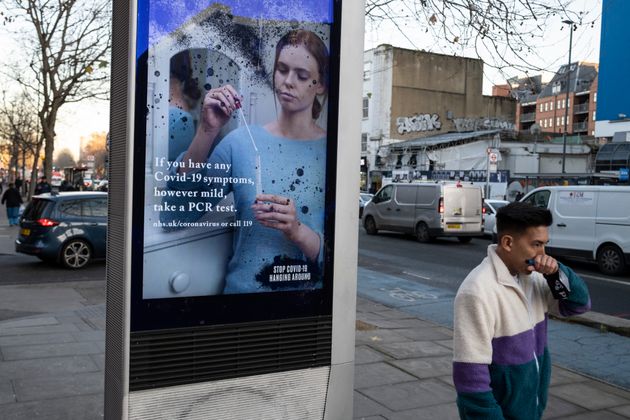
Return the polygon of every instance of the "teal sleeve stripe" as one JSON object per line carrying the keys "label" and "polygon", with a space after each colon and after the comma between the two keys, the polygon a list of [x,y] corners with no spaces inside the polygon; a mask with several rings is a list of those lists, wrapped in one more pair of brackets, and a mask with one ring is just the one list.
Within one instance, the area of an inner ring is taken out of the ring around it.
{"label": "teal sleeve stripe", "polygon": [[459,393],[458,395],[457,402],[460,418],[464,420],[503,420],[504,418],[501,407],[497,403],[492,392],[488,391],[489,392],[473,393]]}
{"label": "teal sleeve stripe", "polygon": [[566,305],[567,308],[572,310],[581,309],[580,313],[587,312],[590,308],[590,298],[587,286],[583,280],[570,268],[558,262],[560,268],[565,274],[569,280],[570,292],[567,300],[560,302],[562,307]]}

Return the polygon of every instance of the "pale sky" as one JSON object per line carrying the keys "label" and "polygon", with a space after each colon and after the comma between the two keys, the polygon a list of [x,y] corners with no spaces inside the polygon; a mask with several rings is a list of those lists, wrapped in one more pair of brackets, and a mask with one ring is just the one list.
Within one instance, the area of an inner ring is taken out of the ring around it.
{"label": "pale sky", "polygon": [[[66,147],[78,158],[81,137],[86,137],[93,132],[109,131],[109,103],[104,101],[86,101],[79,104],[64,105],[60,112],[57,128],[56,152]],[[406,32],[403,36],[393,24],[384,24],[377,27],[366,21],[365,50],[385,43],[400,47],[412,49],[416,48],[443,54],[454,54],[453,47],[443,51],[424,31],[419,31],[416,24],[399,22],[399,26]],[[593,27],[586,25],[580,26],[573,36],[572,61],[584,61],[599,62],[601,0],[573,0],[574,10],[586,10],[585,21],[595,21]],[[559,66],[568,62],[569,31],[559,29],[563,26],[561,16],[553,19],[545,29],[544,40],[535,47],[539,58],[535,60],[537,65],[555,72]],[[0,66],[19,55],[19,49],[4,25],[0,29]],[[485,65],[484,78],[484,94],[490,94],[492,85],[504,83],[505,79],[501,74]],[[460,49],[456,54],[475,58],[474,51]],[[3,90],[11,90],[11,86],[6,83],[4,77],[0,73],[0,82],[5,86]],[[525,76],[522,72],[515,71],[506,75],[510,77]],[[552,73],[547,73],[547,78],[551,77]]]}
{"label": "pale sky", "polygon": [[[451,44],[444,48],[440,45],[414,21],[398,20],[398,27],[403,30],[405,35],[392,23],[377,25],[366,21],[365,49],[370,49],[382,44],[390,44],[397,47],[412,49],[424,49],[431,52],[446,54],[455,54],[468,57],[477,57],[474,50],[459,48],[455,45]],[[580,61],[599,62],[601,12],[602,6],[601,0],[572,0],[572,10],[578,11],[582,10],[586,12],[583,16],[583,22],[590,22],[581,26],[573,33],[572,53],[571,62]],[[535,41],[536,52],[538,56],[530,60],[538,67],[548,69],[549,73],[543,73],[543,80],[549,80],[561,65],[568,63],[569,37],[567,25],[563,25],[562,21],[565,17],[558,16],[550,18],[546,27],[543,39]],[[505,83],[505,77],[495,70],[486,65],[484,69],[484,94],[491,94],[492,85]],[[518,71],[513,71],[507,73],[508,77],[524,77],[525,73]],[[405,13],[399,4],[395,4],[392,8]],[[532,71],[530,75],[542,74]],[[554,2],[549,0],[550,4]],[[594,24],[590,25],[593,20]]]}

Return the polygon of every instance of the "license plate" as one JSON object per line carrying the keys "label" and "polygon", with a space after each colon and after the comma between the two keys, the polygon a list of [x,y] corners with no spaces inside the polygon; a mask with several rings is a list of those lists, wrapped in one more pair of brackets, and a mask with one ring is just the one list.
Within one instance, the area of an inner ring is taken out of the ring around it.
{"label": "license plate", "polygon": [[462,225],[460,224],[447,224],[447,228],[452,229],[461,229],[462,227]]}
{"label": "license plate", "polygon": [[31,232],[31,230],[26,228],[24,228],[20,230],[20,234],[23,236],[29,236]]}

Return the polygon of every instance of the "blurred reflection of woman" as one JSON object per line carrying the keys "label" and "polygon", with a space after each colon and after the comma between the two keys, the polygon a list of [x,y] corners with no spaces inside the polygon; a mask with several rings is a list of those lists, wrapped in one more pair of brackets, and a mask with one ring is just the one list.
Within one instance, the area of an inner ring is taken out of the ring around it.
{"label": "blurred reflection of woman", "polygon": [[191,112],[195,107],[198,101],[201,97],[201,92],[192,76],[192,68],[189,50],[186,50],[178,53],[173,56],[170,61],[169,96],[169,148],[168,157],[170,161],[174,161],[181,153],[188,149],[194,137],[195,131],[195,119]]}
{"label": "blurred reflection of woman", "polygon": [[[281,38],[276,47],[273,75],[273,85],[279,109],[278,119],[263,126],[250,126],[254,145],[245,126],[231,132],[209,153],[221,129],[240,106],[241,96],[232,86],[227,85],[208,91],[204,99],[201,120],[193,141],[181,160],[186,167],[178,169],[180,173],[186,173],[189,181],[193,172],[189,162],[202,163],[213,169],[205,170],[204,176],[219,177],[231,177],[239,181],[226,184],[197,182],[171,182],[168,186],[172,189],[222,189],[224,193],[233,192],[237,220],[254,222],[252,226],[237,228],[234,233],[233,255],[228,265],[224,293],[247,293],[274,290],[294,290],[317,286],[322,259],[326,160],[326,131],[316,124],[327,93],[328,53],[326,46],[315,33],[304,30],[293,30]],[[269,274],[281,264],[297,266],[301,263],[310,267],[311,281],[271,281]],[[255,147],[259,150],[262,172],[259,177],[256,173],[256,151]],[[261,180],[262,185],[256,186],[257,179]],[[180,219],[187,216],[177,213]]]}

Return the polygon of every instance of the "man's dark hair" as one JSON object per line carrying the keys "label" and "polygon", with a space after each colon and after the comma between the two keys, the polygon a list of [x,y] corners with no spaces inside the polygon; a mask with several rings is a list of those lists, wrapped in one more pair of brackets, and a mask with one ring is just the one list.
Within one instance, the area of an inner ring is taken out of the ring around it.
{"label": "man's dark hair", "polygon": [[553,220],[551,212],[547,208],[537,207],[525,202],[513,202],[497,210],[496,219],[497,234],[500,238],[504,233],[518,234],[522,234],[529,228],[543,226],[547,227],[551,225]]}

